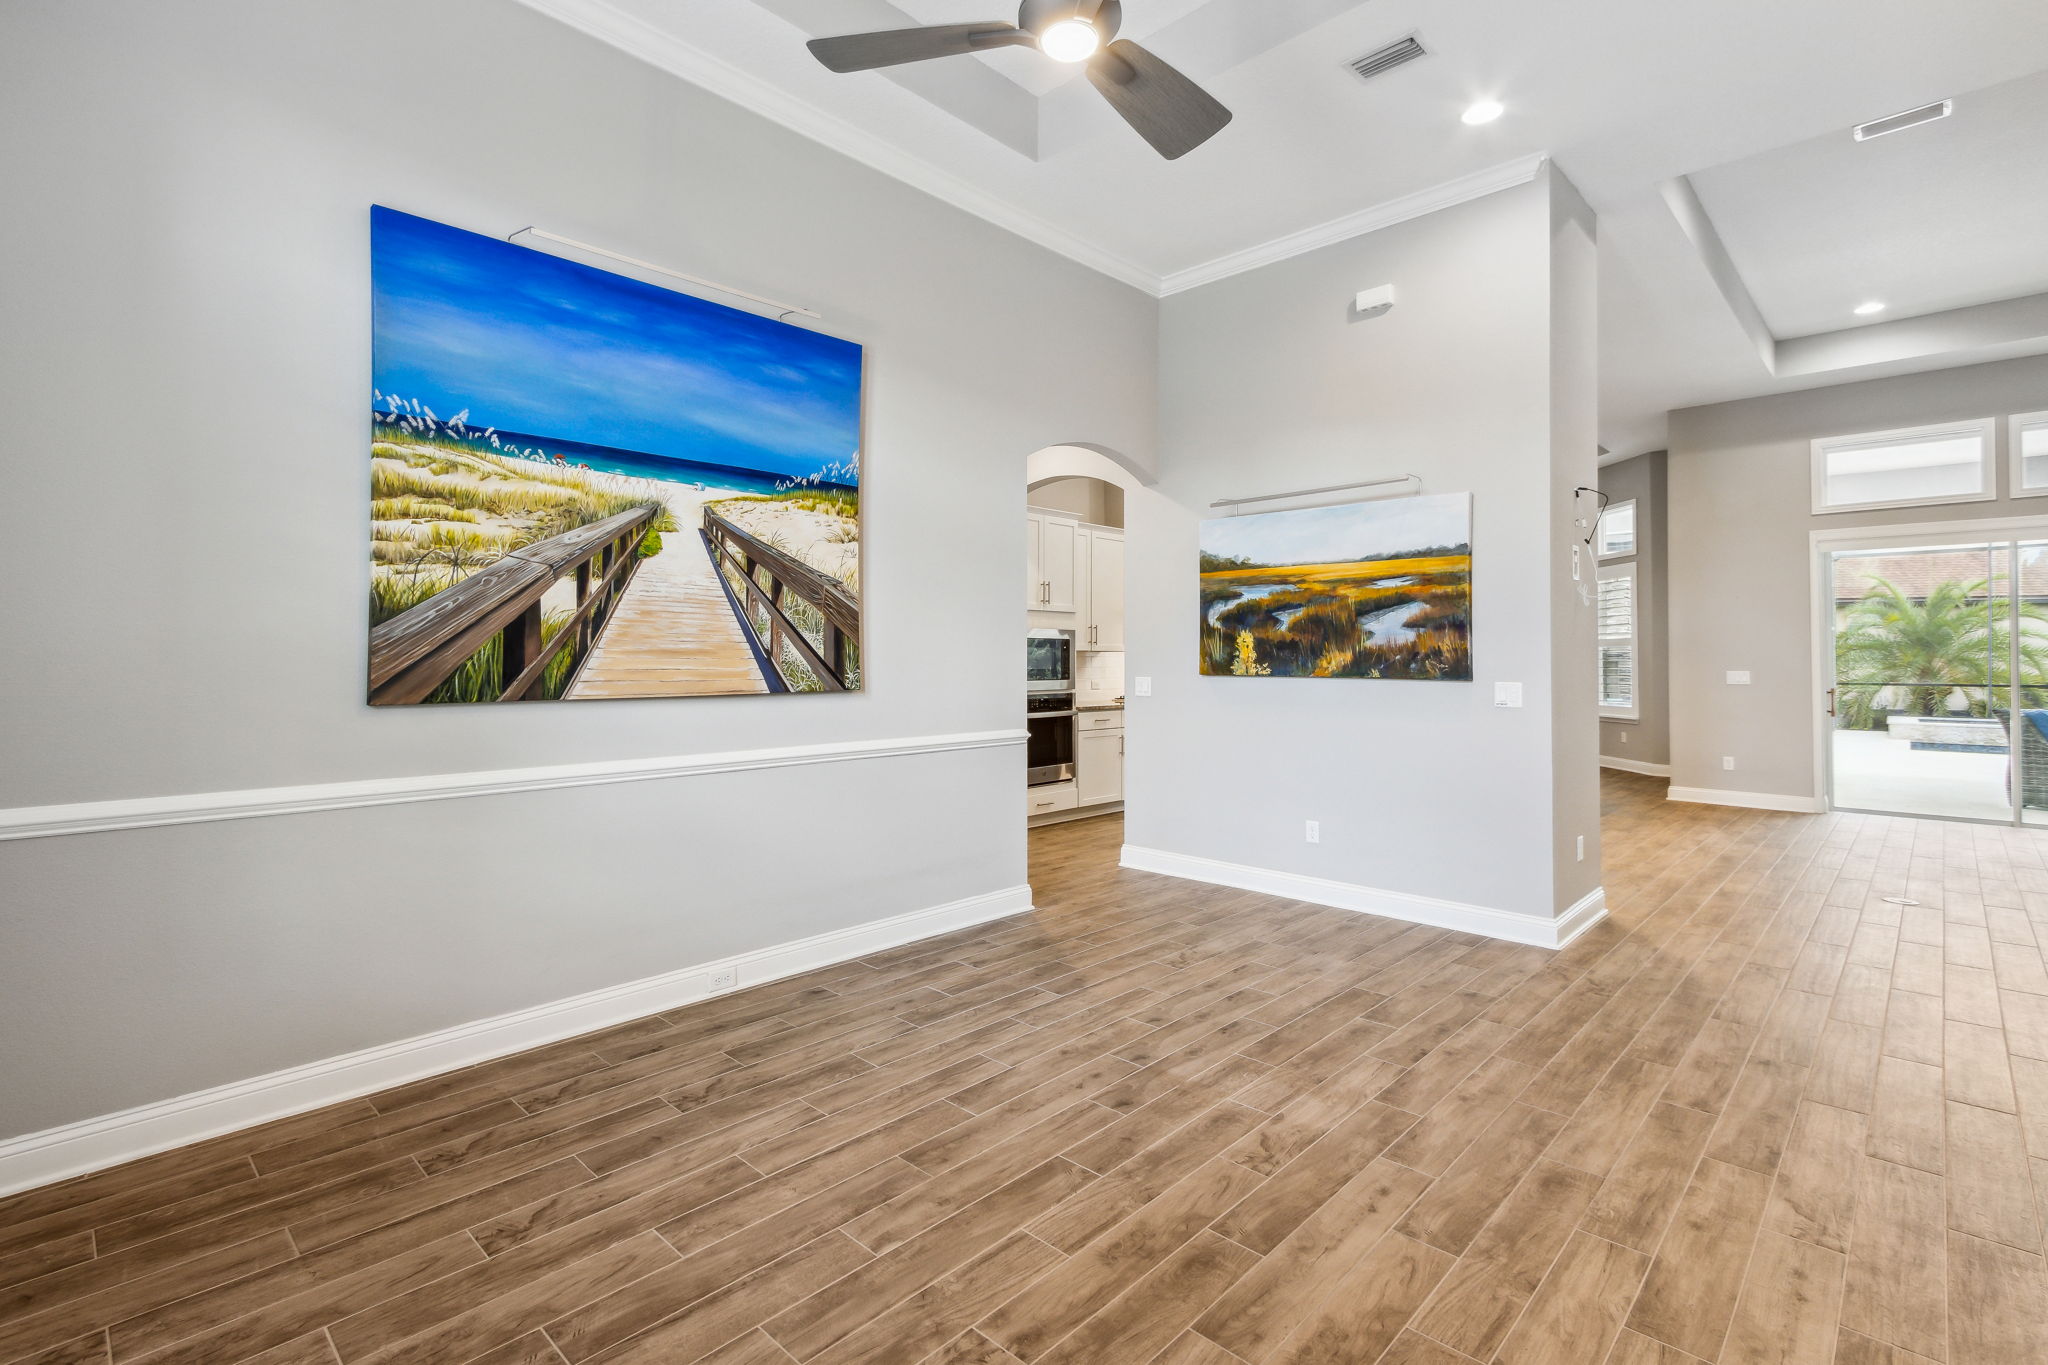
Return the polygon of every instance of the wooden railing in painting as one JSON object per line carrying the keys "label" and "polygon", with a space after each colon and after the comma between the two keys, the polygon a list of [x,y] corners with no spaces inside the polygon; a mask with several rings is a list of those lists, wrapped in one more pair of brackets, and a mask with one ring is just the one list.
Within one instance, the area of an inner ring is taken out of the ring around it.
{"label": "wooden railing in painting", "polygon": [[[549,666],[565,649],[572,651],[572,672],[580,667],[639,564],[641,546],[663,511],[645,506],[511,552],[467,578],[372,629],[370,639],[370,703],[377,706],[422,702],[493,638],[503,637],[500,702],[534,697]],[[543,642],[542,597],[572,571],[577,583],[575,614]]]}
{"label": "wooden railing in painting", "polygon": [[[761,653],[779,673],[783,645],[787,644],[827,691],[846,691],[853,685],[860,637],[860,607],[841,582],[755,537],[706,506],[702,529],[715,559],[736,568],[747,598],[739,615]],[[787,615],[783,605],[791,596],[808,604],[822,618],[821,646],[817,646]],[[754,619],[753,607],[760,608],[767,624],[765,634]]]}

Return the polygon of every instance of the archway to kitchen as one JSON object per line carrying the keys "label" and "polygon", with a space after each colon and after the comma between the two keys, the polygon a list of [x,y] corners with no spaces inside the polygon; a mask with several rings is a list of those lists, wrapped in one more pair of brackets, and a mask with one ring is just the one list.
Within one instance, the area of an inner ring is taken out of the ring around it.
{"label": "archway to kitchen", "polygon": [[1126,496],[1141,491],[1145,481],[1112,450],[1067,443],[1035,451],[1026,461],[1026,696],[1027,758],[1025,817],[1032,832],[1033,869],[1048,861],[1114,867],[1120,846],[1130,744],[1126,721]]}

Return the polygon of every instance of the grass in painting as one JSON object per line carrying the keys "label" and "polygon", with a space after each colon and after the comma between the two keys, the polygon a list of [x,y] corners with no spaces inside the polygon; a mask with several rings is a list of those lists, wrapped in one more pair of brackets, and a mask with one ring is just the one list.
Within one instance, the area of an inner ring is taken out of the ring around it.
{"label": "grass in painting", "polygon": [[644,506],[662,508],[661,518],[640,549],[642,557],[660,552],[660,532],[675,529],[661,497],[643,481],[508,454],[436,432],[392,432],[373,442],[371,454],[372,542],[371,625],[375,625],[478,571],[510,552]]}
{"label": "grass in painting", "polygon": [[1455,680],[1471,677],[1469,634],[1470,557],[1463,553],[1426,553],[1382,560],[1273,567],[1204,555],[1202,579],[1201,672],[1212,675]]}

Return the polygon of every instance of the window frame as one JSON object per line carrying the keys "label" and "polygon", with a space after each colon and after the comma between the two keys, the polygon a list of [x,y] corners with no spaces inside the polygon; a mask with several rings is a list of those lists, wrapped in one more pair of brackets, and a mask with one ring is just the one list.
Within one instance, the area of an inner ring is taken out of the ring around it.
{"label": "window frame", "polygon": [[[1810,443],[1810,486],[1813,514],[1817,516],[1895,508],[1944,505],[1997,500],[1998,494],[1996,475],[1996,419],[1987,417],[1913,427],[1816,438]],[[1917,443],[1941,438],[1975,436],[1981,449],[1978,461],[1981,492],[1867,501],[1832,505],[1825,502],[1829,453]]]}
{"label": "window frame", "polygon": [[[1639,498],[1614,499],[1603,507],[1596,518],[1594,530],[1595,554],[1597,560],[1602,562],[1639,556],[1645,552],[1644,522]],[[1633,509],[1633,543],[1629,549],[1610,551],[1602,549],[1601,524],[1611,512],[1624,506]]]}
{"label": "window frame", "polygon": [[[1641,564],[1632,558],[1626,560],[1616,557],[1616,562],[1600,564],[1596,571],[1595,602],[1595,657],[1596,699],[1600,719],[1611,721],[1639,721],[1642,713],[1642,642],[1644,635],[1644,615]],[[1626,644],[1631,661],[1631,704],[1626,707],[1609,706],[1601,697],[1601,657],[1604,650],[1620,644]],[[1599,600],[1600,584],[1622,577],[1630,579],[1630,635],[1624,636],[1601,635]]]}
{"label": "window frame", "polygon": [[2048,496],[2048,485],[2028,487],[2024,480],[2025,467],[2022,446],[2023,431],[2031,427],[2048,428],[2048,410],[2013,414],[2006,419],[2008,449],[2009,494],[2014,498]]}

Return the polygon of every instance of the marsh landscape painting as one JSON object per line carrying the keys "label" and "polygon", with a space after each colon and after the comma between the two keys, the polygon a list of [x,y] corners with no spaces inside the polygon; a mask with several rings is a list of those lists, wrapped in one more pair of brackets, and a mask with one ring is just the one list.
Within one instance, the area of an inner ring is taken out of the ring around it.
{"label": "marsh landscape painting", "polygon": [[861,688],[861,347],[851,342],[379,206],[372,211],[373,362],[369,459],[369,699],[374,705],[837,692]]}
{"label": "marsh landscape painting", "polygon": [[1470,495],[1456,494],[1368,502],[1213,519],[1201,523],[1201,673],[1213,676],[1436,680],[1468,680],[1472,677],[1470,633]]}

